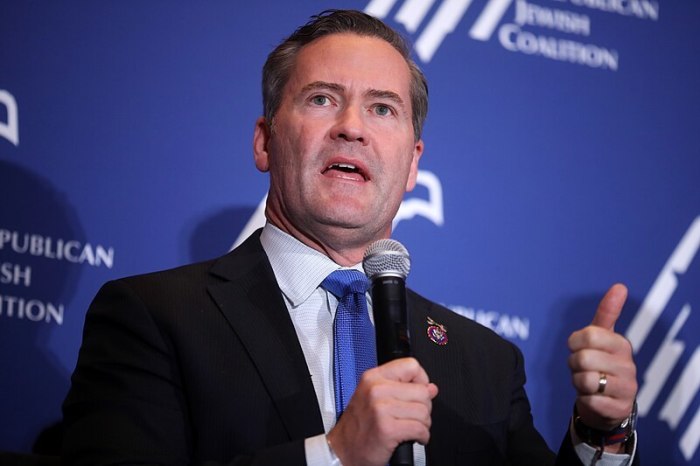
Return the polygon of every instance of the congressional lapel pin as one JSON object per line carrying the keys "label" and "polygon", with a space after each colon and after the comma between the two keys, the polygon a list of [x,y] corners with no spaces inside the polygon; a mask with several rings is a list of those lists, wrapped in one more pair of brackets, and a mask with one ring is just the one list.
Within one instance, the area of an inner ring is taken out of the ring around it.
{"label": "congressional lapel pin", "polygon": [[448,342],[447,330],[446,330],[445,326],[436,322],[430,317],[428,315],[427,320],[428,325],[427,330],[427,334],[429,339],[436,344],[440,346],[445,346]]}

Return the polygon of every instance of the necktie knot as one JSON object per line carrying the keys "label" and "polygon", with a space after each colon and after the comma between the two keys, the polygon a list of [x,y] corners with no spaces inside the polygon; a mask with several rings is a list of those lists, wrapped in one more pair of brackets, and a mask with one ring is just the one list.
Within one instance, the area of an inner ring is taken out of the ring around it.
{"label": "necktie knot", "polygon": [[333,272],[327,276],[322,283],[321,286],[340,300],[344,297],[353,294],[365,294],[369,287],[369,279],[362,273],[353,269],[341,269]]}

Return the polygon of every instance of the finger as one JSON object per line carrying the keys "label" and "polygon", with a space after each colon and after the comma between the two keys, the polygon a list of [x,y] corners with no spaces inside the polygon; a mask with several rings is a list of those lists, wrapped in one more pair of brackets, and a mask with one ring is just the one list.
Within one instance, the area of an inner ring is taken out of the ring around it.
{"label": "finger", "polygon": [[423,423],[413,420],[400,420],[391,428],[395,432],[399,432],[401,433],[397,443],[410,442],[414,441],[424,445],[428,443],[430,439],[430,428]]}
{"label": "finger", "polygon": [[372,377],[378,376],[390,380],[402,382],[422,384],[429,384],[429,379],[427,374],[418,361],[414,358],[400,358],[388,362],[376,368],[366,372]]}
{"label": "finger", "polygon": [[572,383],[576,391],[579,396],[605,396],[623,400],[627,400],[634,397],[636,390],[636,382],[627,378],[606,374],[605,382],[601,391],[601,372],[581,372],[573,374],[572,379]]}
{"label": "finger", "polygon": [[621,284],[615,284],[607,292],[602,299],[592,321],[592,325],[604,328],[610,330],[614,330],[614,326],[621,312],[627,296],[627,288]]}
{"label": "finger", "polygon": [[[390,417],[384,417],[377,420],[372,436],[372,440],[377,439],[381,439],[383,443],[389,446],[391,452],[401,443],[409,441],[416,441],[423,444],[428,443],[430,436],[430,428],[423,423],[413,419],[398,419]],[[387,464],[386,460],[383,464]]]}
{"label": "finger", "polygon": [[576,352],[585,349],[594,349],[610,353],[617,353],[631,356],[632,352],[632,348],[630,342],[623,336],[602,328],[593,326],[589,326],[571,334],[568,340],[568,346],[571,352]]}
{"label": "finger", "polygon": [[623,377],[632,377],[636,374],[634,364],[629,358],[620,356],[620,357],[613,356],[603,351],[592,349],[584,349],[571,354],[568,359],[568,363],[569,367],[573,373],[582,372],[603,372],[607,374],[614,374]]}
{"label": "finger", "polygon": [[396,401],[421,403],[431,407],[431,402],[434,390],[431,386],[433,384],[421,384],[400,382],[389,380],[382,380],[381,382],[373,381],[359,385],[353,397],[357,396],[364,397],[371,403],[384,403]]}
{"label": "finger", "polygon": [[[613,385],[615,384],[610,383],[610,388],[606,382],[602,392],[600,391],[601,387],[600,388],[601,373],[597,372],[587,371],[585,372],[580,372],[572,374],[572,383],[578,395],[583,396],[597,395],[604,394],[608,396],[614,397]],[[611,383],[612,377],[606,377],[606,381]]]}
{"label": "finger", "polygon": [[383,405],[380,409],[382,410],[382,414],[389,416],[397,420],[411,420],[419,422],[429,429],[432,423],[431,414],[432,405],[416,402],[410,402],[397,401]]}
{"label": "finger", "polygon": [[429,383],[428,386],[430,397],[431,400],[435,398],[439,392],[438,386],[433,383]]}

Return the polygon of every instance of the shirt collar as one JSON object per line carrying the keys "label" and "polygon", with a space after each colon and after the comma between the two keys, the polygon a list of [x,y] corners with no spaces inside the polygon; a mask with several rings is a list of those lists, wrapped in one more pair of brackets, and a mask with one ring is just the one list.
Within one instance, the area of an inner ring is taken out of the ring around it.
{"label": "shirt collar", "polygon": [[[264,227],[260,237],[261,243],[268,257],[280,289],[290,303],[293,308],[303,304],[329,274],[342,267],[322,253],[306,245],[268,222]],[[364,273],[361,262],[350,267]]]}

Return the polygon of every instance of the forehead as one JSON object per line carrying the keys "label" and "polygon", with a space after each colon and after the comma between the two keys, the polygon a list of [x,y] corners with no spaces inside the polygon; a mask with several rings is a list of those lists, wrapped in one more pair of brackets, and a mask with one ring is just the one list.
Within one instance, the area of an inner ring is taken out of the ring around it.
{"label": "forehead", "polygon": [[290,92],[294,92],[315,81],[321,81],[338,84],[352,91],[365,92],[369,90],[391,91],[401,96],[405,102],[409,102],[410,71],[405,59],[394,47],[384,40],[376,37],[362,36],[350,33],[342,33],[324,36],[306,45],[299,51],[288,83]]}

